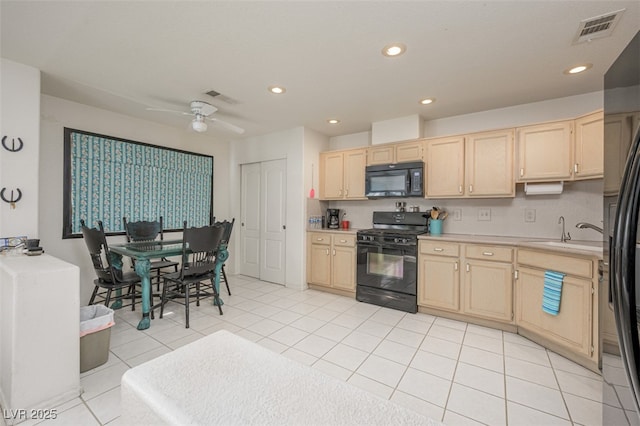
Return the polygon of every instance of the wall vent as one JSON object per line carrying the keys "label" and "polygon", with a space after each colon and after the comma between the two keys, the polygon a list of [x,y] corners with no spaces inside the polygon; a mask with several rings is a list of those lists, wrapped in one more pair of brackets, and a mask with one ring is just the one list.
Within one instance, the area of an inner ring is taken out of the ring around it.
{"label": "wall vent", "polygon": [[238,101],[237,101],[222,94],[214,90],[211,90],[206,92],[206,94],[228,104],[233,105],[238,104]]}
{"label": "wall vent", "polygon": [[623,13],[625,9],[620,10],[591,18],[586,19],[581,21],[576,35],[573,42],[575,44],[592,41],[592,40],[610,36]]}

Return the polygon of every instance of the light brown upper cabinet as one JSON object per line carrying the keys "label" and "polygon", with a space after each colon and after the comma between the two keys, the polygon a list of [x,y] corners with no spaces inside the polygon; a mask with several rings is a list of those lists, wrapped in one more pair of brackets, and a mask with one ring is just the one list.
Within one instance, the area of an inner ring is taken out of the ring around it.
{"label": "light brown upper cabinet", "polygon": [[325,200],[356,199],[366,199],[365,195],[365,171],[367,154],[367,150],[363,148],[351,150],[326,152],[320,154],[320,189],[319,198]]}
{"label": "light brown upper cabinet", "polygon": [[497,131],[477,133],[449,138],[440,138],[427,141],[426,155],[427,179],[426,198],[477,197],[513,197],[515,193],[515,187],[513,167],[514,161],[514,132],[510,129]]}
{"label": "light brown upper cabinet", "polygon": [[602,111],[584,116],[575,120],[575,148],[574,173],[574,180],[578,180],[599,178],[603,177],[604,137],[604,113]]}
{"label": "light brown upper cabinet", "polygon": [[369,148],[368,150],[367,165],[372,165],[398,163],[417,161],[423,161],[423,148],[424,144],[423,140],[417,140],[415,141],[392,144],[387,144]]}
{"label": "light brown upper cabinet", "polygon": [[[606,150],[604,157],[607,173],[604,178],[604,191],[605,195],[612,196],[618,193],[633,135],[634,123],[634,114],[624,113],[607,115],[604,121],[604,127]],[[636,113],[635,118],[640,117],[640,115]]]}
{"label": "light brown upper cabinet", "polygon": [[602,110],[575,119],[522,127],[517,129],[518,167],[517,182],[525,182],[567,181],[602,178],[603,174],[604,132],[604,123]]}
{"label": "light brown upper cabinet", "polygon": [[521,127],[516,130],[517,136],[518,160],[518,182],[555,181],[571,180],[573,176],[573,136],[574,120],[564,121]]}

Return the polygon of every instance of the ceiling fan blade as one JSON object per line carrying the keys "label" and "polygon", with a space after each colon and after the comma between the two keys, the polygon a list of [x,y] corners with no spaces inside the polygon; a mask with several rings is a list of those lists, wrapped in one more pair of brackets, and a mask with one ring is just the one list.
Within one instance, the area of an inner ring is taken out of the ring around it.
{"label": "ceiling fan blade", "polygon": [[212,117],[207,117],[207,120],[217,123],[231,131],[232,131],[238,134],[242,134],[246,131],[245,130],[235,125],[219,119]]}
{"label": "ceiling fan blade", "polygon": [[194,115],[193,113],[189,112],[173,110],[168,109],[156,108],[146,108],[147,111],[166,112],[174,113],[184,115]]}

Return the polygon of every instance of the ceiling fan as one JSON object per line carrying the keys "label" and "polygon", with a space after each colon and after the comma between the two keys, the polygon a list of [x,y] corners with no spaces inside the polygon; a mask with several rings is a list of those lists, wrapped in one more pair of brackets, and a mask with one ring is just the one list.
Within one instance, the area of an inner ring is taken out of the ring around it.
{"label": "ceiling fan", "polygon": [[219,124],[231,131],[240,134],[244,134],[245,130],[235,125],[211,116],[213,114],[218,110],[216,107],[206,102],[196,100],[190,102],[190,112],[155,108],[146,108],[150,111],[170,112],[185,115],[189,115],[194,117],[191,123],[191,128],[197,132],[205,132],[208,127],[206,121],[211,121]]}

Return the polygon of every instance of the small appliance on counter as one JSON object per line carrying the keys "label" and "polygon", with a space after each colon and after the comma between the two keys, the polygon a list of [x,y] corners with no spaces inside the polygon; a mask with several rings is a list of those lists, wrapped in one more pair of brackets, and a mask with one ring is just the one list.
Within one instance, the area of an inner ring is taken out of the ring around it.
{"label": "small appliance on counter", "polygon": [[327,209],[326,214],[326,220],[327,228],[332,229],[338,229],[340,226],[340,209]]}

